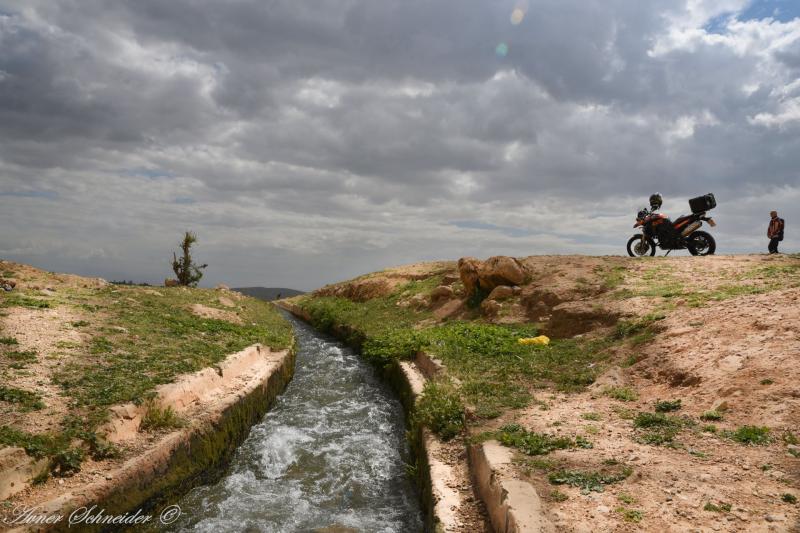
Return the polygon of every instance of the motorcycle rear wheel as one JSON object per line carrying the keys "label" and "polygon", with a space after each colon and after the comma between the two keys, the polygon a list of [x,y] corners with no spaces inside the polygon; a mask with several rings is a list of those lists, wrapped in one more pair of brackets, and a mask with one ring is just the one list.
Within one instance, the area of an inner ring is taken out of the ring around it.
{"label": "motorcycle rear wheel", "polygon": [[627,242],[627,250],[630,257],[654,256],[656,252],[656,247],[655,243],[651,238],[645,237],[643,242],[641,235],[635,235]]}
{"label": "motorcycle rear wheel", "polygon": [[716,248],[716,242],[712,235],[703,231],[696,231],[691,234],[687,240],[687,247],[690,253],[695,256],[701,256],[714,255]]}

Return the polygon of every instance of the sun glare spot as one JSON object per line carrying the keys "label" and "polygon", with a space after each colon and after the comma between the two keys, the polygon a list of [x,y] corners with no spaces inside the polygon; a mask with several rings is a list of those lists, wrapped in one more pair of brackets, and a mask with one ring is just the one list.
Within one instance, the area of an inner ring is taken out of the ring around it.
{"label": "sun glare spot", "polygon": [[525,16],[525,12],[521,8],[517,7],[511,12],[510,20],[513,25],[517,25],[521,23]]}

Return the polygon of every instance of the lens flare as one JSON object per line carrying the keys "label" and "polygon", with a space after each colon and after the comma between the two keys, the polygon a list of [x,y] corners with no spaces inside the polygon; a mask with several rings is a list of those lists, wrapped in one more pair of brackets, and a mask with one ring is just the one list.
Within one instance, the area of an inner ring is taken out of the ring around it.
{"label": "lens flare", "polygon": [[517,25],[521,23],[525,16],[524,10],[518,7],[513,10],[511,15],[510,20],[513,25]]}
{"label": "lens flare", "polygon": [[498,57],[505,57],[508,53],[509,49],[507,44],[505,43],[500,43],[495,47],[495,52]]}

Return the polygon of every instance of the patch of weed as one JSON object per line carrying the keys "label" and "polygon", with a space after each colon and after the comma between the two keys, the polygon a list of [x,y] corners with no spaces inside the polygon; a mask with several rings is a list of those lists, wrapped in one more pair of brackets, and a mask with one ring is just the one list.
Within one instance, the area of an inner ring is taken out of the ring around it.
{"label": "patch of weed", "polygon": [[647,444],[656,445],[672,445],[675,437],[680,431],[684,424],[682,420],[673,416],[668,416],[662,413],[647,413],[643,412],[638,414],[634,420],[634,427],[641,431],[639,435],[639,441]]}
{"label": "patch of weed", "polygon": [[415,424],[421,424],[427,427],[446,441],[451,439],[460,434],[464,426],[464,408],[457,390],[451,383],[444,381],[428,381],[425,386],[422,394],[417,401],[412,419]]}
{"label": "patch of weed", "polygon": [[587,494],[590,492],[604,492],[604,486],[622,481],[632,474],[632,468],[625,467],[617,471],[609,471],[605,470],[591,472],[562,470],[552,473],[548,477],[550,483],[558,485],[565,484],[571,486],[580,488],[583,494]]}
{"label": "patch of weed", "polygon": [[790,493],[786,493],[782,494],[781,499],[784,502],[789,503],[793,505],[797,503],[798,499],[796,496]]}
{"label": "patch of weed", "polygon": [[509,424],[502,427],[496,433],[496,437],[502,444],[516,448],[525,454],[533,456],[538,455],[545,455],[555,450],[573,448],[577,446],[576,442],[572,439],[567,437],[562,437],[532,432],[528,431],[518,424]]}
{"label": "patch of weed", "polygon": [[628,494],[623,492],[623,493],[618,494],[617,498],[623,503],[628,505],[632,504],[636,502],[636,499],[632,496]]}
{"label": "patch of weed", "polygon": [[169,429],[182,427],[185,425],[185,421],[179,417],[171,406],[162,407],[152,400],[146,403],[146,411],[140,426],[141,430],[148,430]]}
{"label": "patch of weed", "polygon": [[601,418],[600,414],[593,412],[589,412],[585,413],[582,413],[581,416],[584,420],[594,421],[598,421],[602,419]]}
{"label": "patch of weed", "polygon": [[723,503],[715,504],[711,502],[707,502],[703,509],[706,511],[720,513],[727,513],[731,511],[732,506],[728,503]]}
{"label": "patch of weed", "polygon": [[9,293],[3,293],[4,297],[0,299],[0,307],[23,307],[35,309],[46,309],[52,307],[51,303],[45,300],[30,297],[14,292]]}
{"label": "patch of weed", "polygon": [[772,440],[770,436],[770,429],[767,427],[763,427],[747,425],[738,428],[734,431],[727,431],[723,433],[724,436],[744,445],[768,445]]}
{"label": "patch of weed", "polygon": [[640,523],[644,516],[644,514],[641,510],[627,509],[623,507],[616,508],[616,512],[620,514],[625,522],[634,523]]}
{"label": "patch of weed", "polygon": [[603,390],[604,394],[616,400],[628,402],[637,401],[639,397],[637,392],[631,388],[627,387],[608,387]]}
{"label": "patch of weed", "polygon": [[41,400],[41,396],[37,393],[15,388],[8,387],[0,385],[0,401],[3,401],[17,405],[22,411],[40,410],[44,408],[45,404]]}
{"label": "patch of weed", "polygon": [[558,502],[563,502],[569,499],[568,495],[562,492],[557,490],[553,490],[550,494],[550,497],[551,501]]}
{"label": "patch of weed", "polygon": [[673,412],[681,409],[681,399],[675,400],[659,400],[655,402],[654,410],[658,413]]}
{"label": "patch of weed", "polygon": [[0,345],[17,345],[18,341],[13,337],[0,337]]}
{"label": "patch of weed", "polygon": [[81,321],[75,321],[71,323],[71,326],[76,328],[85,327],[91,324],[89,322],[84,320],[79,320]]}
{"label": "patch of weed", "polygon": [[700,419],[704,421],[720,421],[723,419],[723,415],[719,411],[713,410],[711,411],[707,411],[700,415]]}

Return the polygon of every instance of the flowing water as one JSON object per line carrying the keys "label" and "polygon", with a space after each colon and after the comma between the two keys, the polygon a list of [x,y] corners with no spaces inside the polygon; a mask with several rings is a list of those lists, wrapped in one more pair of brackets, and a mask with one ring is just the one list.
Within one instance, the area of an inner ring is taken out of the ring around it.
{"label": "flowing water", "polygon": [[408,452],[401,404],[368,364],[344,345],[318,333],[302,322],[292,319],[298,344],[295,377],[261,422],[253,427],[249,436],[235,454],[231,464],[221,480],[215,484],[196,488],[178,502],[184,514],[171,530],[212,532],[245,531],[262,532],[320,531],[411,532],[424,530],[419,500],[405,469]]}

